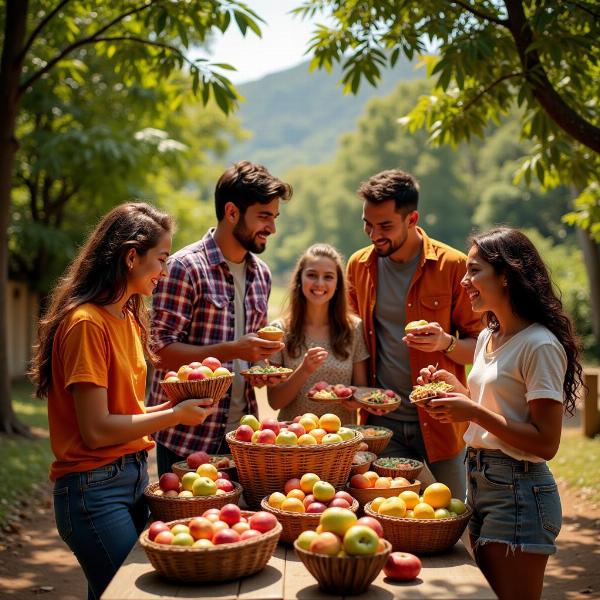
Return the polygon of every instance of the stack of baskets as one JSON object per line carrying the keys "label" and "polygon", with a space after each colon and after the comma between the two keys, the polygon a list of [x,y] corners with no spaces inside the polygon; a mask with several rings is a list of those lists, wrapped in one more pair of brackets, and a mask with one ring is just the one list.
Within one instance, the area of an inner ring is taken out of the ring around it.
{"label": "stack of baskets", "polygon": [[[256,573],[264,568],[275,550],[281,531],[281,526],[279,523],[274,529],[255,537],[239,542],[204,548],[200,548],[159,544],[149,540],[147,530],[142,533],[139,540],[151,564],[158,573],[169,579],[186,583],[233,580]],[[166,523],[170,527],[179,523],[187,524],[190,519],[180,519]],[[244,517],[250,516],[252,512],[241,512]]]}
{"label": "stack of baskets", "polygon": [[232,482],[234,486],[234,490],[223,494],[218,494],[206,496],[180,497],[169,497],[158,495],[154,493],[159,487],[159,483],[154,483],[147,486],[144,493],[154,519],[165,521],[195,517],[201,515],[206,510],[210,508],[220,508],[230,503],[238,504],[242,493],[242,488],[240,484],[236,482]]}
{"label": "stack of baskets", "polygon": [[375,517],[381,522],[384,532],[384,537],[391,542],[394,551],[402,551],[417,554],[430,554],[448,550],[454,546],[463,533],[473,512],[468,506],[464,513],[456,517],[443,519],[421,519],[397,517],[382,515],[372,509],[370,501],[364,507],[365,515]]}
{"label": "stack of baskets", "polygon": [[316,473],[323,480],[327,481],[337,488],[341,488],[347,480],[350,472],[355,451],[362,438],[362,434],[357,432],[353,439],[336,443],[300,446],[290,446],[244,442],[235,439],[235,432],[230,432],[226,436],[238,473],[239,481],[243,487],[245,500],[250,508],[258,509],[264,497],[282,489],[286,481],[309,472]]}

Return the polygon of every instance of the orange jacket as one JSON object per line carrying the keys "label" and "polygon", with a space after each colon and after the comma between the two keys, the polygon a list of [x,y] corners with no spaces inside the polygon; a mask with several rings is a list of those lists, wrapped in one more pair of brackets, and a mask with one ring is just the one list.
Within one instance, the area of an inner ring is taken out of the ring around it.
{"label": "orange jacket", "polygon": [[[466,255],[429,237],[421,228],[417,228],[423,240],[423,253],[410,285],[406,300],[406,321],[419,320],[436,321],[446,331],[462,338],[469,337],[476,338],[483,327],[481,318],[473,313],[468,297],[460,283],[466,269]],[[370,385],[376,386],[376,335],[373,318],[376,301],[377,256],[372,245],[355,252],[349,259],[347,269],[349,303],[363,321],[364,333],[370,353],[369,370]],[[429,461],[433,462],[454,457],[464,446],[463,435],[469,423],[445,424],[431,418],[423,409],[417,408],[418,415]],[[455,374],[461,382],[465,383],[465,368],[453,361],[444,352],[426,353],[410,349],[410,367],[414,384],[421,368],[437,362],[439,367]]]}

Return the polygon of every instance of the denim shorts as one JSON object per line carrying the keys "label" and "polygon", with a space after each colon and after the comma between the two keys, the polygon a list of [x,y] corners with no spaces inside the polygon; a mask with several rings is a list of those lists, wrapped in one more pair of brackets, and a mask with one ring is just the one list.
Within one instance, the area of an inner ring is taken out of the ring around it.
{"label": "denim shorts", "polygon": [[475,547],[489,543],[505,543],[508,550],[537,554],[554,554],[556,550],[555,540],[561,528],[562,512],[557,485],[546,463],[538,463],[516,460],[500,451],[468,448],[466,458],[469,484],[468,501],[474,512],[469,524],[469,532],[475,539]]}
{"label": "denim shorts", "polygon": [[56,480],[54,486],[54,510],[56,523],[59,534],[75,555],[81,566],[88,582],[88,599],[98,599],[134,545],[148,519],[148,509],[143,492],[148,483],[147,462],[147,451],[142,451],[126,455],[111,463],[89,471],[70,473]]}

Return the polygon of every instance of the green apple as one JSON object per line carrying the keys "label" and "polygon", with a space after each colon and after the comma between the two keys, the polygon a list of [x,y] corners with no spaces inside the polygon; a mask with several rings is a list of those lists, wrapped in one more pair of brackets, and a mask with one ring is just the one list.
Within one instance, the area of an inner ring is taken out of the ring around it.
{"label": "green apple", "polygon": [[435,510],[434,514],[436,519],[443,519],[450,518],[451,516],[450,512],[446,509],[444,508],[440,508]]}
{"label": "green apple", "polygon": [[216,494],[217,488],[215,481],[214,481],[208,477],[203,476],[199,476],[193,483],[192,491],[195,496],[207,496]]}
{"label": "green apple", "polygon": [[260,423],[256,416],[252,415],[253,414],[249,414],[243,416],[240,421],[240,424],[248,425],[255,431],[259,430],[260,428]]}
{"label": "green apple", "polygon": [[258,437],[260,436],[261,432],[261,430],[256,430],[252,436],[251,441],[253,443],[258,443]]}
{"label": "green apple", "polygon": [[356,523],[357,517],[355,513],[348,509],[337,507],[329,507],[321,515],[320,521],[323,531],[334,533],[342,537],[350,527]]}
{"label": "green apple", "polygon": [[321,439],[322,444],[329,444],[342,442],[343,440],[340,435],[337,434],[339,433],[328,433],[323,436],[322,441]]}
{"label": "green apple", "polygon": [[183,490],[191,491],[193,488],[193,483],[199,476],[195,471],[191,471],[184,474],[181,479],[181,485]]}
{"label": "green apple", "polygon": [[275,444],[280,445],[298,445],[298,437],[294,433],[287,430],[281,430],[277,435],[275,440]]}
{"label": "green apple", "polygon": [[349,428],[345,427],[340,427],[340,428],[337,432],[337,434],[341,437],[343,441],[347,441],[352,439],[356,436],[353,430]]}
{"label": "green apple", "polygon": [[365,525],[352,525],[345,533],[343,539],[343,550],[349,555],[372,555],[376,553],[379,545],[379,537],[373,529]]}
{"label": "green apple", "polygon": [[174,535],[176,535],[180,533],[189,533],[190,531],[188,526],[180,523],[173,526],[170,531]]}
{"label": "green apple", "polygon": [[455,498],[452,498],[446,508],[448,511],[453,512],[459,515],[463,514],[466,510],[466,504],[459,499]]}
{"label": "green apple", "polygon": [[316,531],[312,530],[306,530],[301,533],[298,537],[296,541],[297,541],[299,547],[305,550],[309,550],[310,546],[312,542],[318,535]]}
{"label": "green apple", "polygon": [[192,546],[194,543],[194,538],[188,533],[182,532],[175,535],[172,541],[172,545],[181,546]]}
{"label": "green apple", "polygon": [[330,501],[334,498],[336,491],[333,485],[328,482],[319,480],[315,482],[312,489],[312,493],[317,501],[321,502],[326,503]]}

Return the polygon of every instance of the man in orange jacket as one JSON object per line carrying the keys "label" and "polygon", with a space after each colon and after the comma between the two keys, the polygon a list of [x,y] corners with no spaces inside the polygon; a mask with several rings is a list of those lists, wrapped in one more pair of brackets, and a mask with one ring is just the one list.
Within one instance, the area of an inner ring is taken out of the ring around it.
{"label": "man in orange jacket", "polygon": [[[361,185],[358,192],[363,201],[363,227],[373,244],[354,253],[348,263],[347,272],[350,303],[363,321],[364,332],[370,352],[369,379],[373,387],[392,389],[402,397],[401,406],[392,413],[382,414],[372,411],[366,417],[369,424],[388,427],[395,433],[384,454],[425,460],[437,480],[449,485],[454,497],[464,499],[466,492],[466,477],[463,436],[467,423],[442,423],[429,417],[425,411],[412,405],[408,397],[422,367],[432,364],[455,374],[461,382],[465,382],[465,365],[472,362],[476,339],[483,326],[480,318],[472,312],[470,302],[460,283],[466,269],[466,255],[429,237],[424,230],[417,226],[419,185],[412,176],[400,170],[388,170],[375,175]],[[417,320],[424,320],[429,323],[410,333],[405,333],[405,324]]]}

